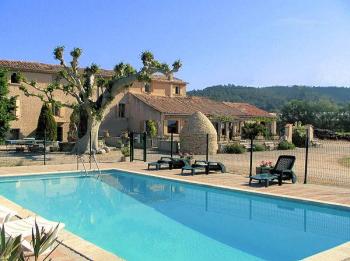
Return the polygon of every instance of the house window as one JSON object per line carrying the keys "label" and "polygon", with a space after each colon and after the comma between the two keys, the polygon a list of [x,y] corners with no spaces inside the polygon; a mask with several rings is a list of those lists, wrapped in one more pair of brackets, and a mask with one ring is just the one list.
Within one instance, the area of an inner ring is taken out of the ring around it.
{"label": "house window", "polygon": [[178,95],[180,94],[180,87],[179,86],[175,86],[175,94]]}
{"label": "house window", "polygon": [[17,98],[19,97],[15,98],[15,103],[12,105],[11,106],[9,109],[10,109],[10,113],[17,118],[20,117],[20,100]]}
{"label": "house window", "polygon": [[11,80],[10,78],[11,82],[11,83],[15,83],[16,84],[20,83],[19,75],[16,73],[12,73],[11,76]]}
{"label": "house window", "polygon": [[125,104],[121,103],[120,102],[118,109],[118,116],[121,118],[125,118]]}
{"label": "house window", "polygon": [[10,132],[10,137],[8,137],[12,140],[18,140],[20,136],[20,129],[11,129]]}
{"label": "house window", "polygon": [[63,140],[63,127],[62,126],[58,126],[57,129],[57,141],[58,141],[62,142]]}
{"label": "house window", "polygon": [[175,120],[168,120],[167,123],[167,133],[174,133],[178,134],[179,132],[179,122]]}
{"label": "house window", "polygon": [[16,106],[15,111],[15,115],[17,118],[20,117],[20,101],[17,97],[16,100],[15,104]]}
{"label": "house window", "polygon": [[54,116],[58,116],[59,118],[60,114],[60,108],[57,104],[53,104],[52,107],[52,112]]}
{"label": "house window", "polygon": [[145,87],[145,92],[150,93],[151,91],[151,87],[149,83],[146,83],[144,89]]}

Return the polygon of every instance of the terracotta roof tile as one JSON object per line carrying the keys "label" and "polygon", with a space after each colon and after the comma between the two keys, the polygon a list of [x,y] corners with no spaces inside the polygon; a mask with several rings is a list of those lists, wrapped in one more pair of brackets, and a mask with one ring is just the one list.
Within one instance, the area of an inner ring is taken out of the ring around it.
{"label": "terracotta roof tile", "polygon": [[[30,72],[52,73],[56,73],[62,69],[61,65],[48,64],[36,62],[21,61],[1,60],[0,61],[0,68],[3,68],[11,70]],[[109,70],[100,69],[99,75],[104,76],[111,76],[113,75],[113,71]]]}
{"label": "terracotta roof tile", "polygon": [[[0,68],[3,68],[16,71],[34,72],[49,73],[55,73],[61,70],[62,66],[58,65],[41,63],[39,62],[17,61],[5,60],[0,60]],[[111,70],[100,69],[99,74],[99,75],[107,77],[109,77],[113,76],[114,72],[115,71]],[[152,75],[152,79],[158,81],[169,81],[169,80],[166,76],[157,74],[156,75]],[[185,82],[180,79],[174,77],[172,81],[172,82],[185,83]]]}
{"label": "terracotta roof tile", "polygon": [[255,106],[247,103],[240,103],[226,102],[222,102],[226,105],[232,108],[236,109],[240,111],[248,117],[274,117],[270,113]]}
{"label": "terracotta roof tile", "polygon": [[133,94],[132,95],[146,104],[160,112],[167,114],[173,114],[190,115],[195,112],[199,111],[208,116],[222,115],[231,116],[245,116],[242,112],[234,108],[227,106],[221,102],[216,101],[206,98],[193,96],[189,97],[169,97],[159,96],[140,94]]}
{"label": "terracotta roof tile", "polygon": [[208,98],[192,96],[186,97],[170,97],[141,94],[129,93],[149,106],[155,109],[160,112],[167,114],[190,115],[195,112],[199,111],[208,116],[221,116],[246,117],[273,117],[266,111],[265,111],[247,103],[238,103],[220,102],[209,99]]}

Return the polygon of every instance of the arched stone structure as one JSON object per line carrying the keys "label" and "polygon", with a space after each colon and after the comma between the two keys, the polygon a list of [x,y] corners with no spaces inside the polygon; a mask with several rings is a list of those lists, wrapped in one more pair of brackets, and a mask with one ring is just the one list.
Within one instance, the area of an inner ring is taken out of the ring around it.
{"label": "arched stone structure", "polygon": [[212,123],[202,112],[196,112],[190,116],[188,120],[185,124],[180,133],[180,150],[182,153],[201,154],[206,154],[206,150],[207,134],[209,134],[209,142],[208,151],[210,155],[216,154],[218,149],[217,137],[217,133]]}

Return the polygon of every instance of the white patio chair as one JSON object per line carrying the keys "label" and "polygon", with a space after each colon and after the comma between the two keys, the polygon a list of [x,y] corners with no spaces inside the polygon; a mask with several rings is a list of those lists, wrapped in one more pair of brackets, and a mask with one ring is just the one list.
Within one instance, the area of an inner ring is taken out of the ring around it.
{"label": "white patio chair", "polygon": [[[35,222],[36,222],[40,231],[44,230],[44,232],[50,232],[54,230],[58,225],[58,228],[55,235],[54,234],[54,239],[57,239],[58,232],[63,229],[65,225],[63,223],[59,223],[52,221],[47,220],[41,217],[30,217],[23,219],[8,222],[4,223],[5,233],[9,236],[13,238],[20,235],[22,236],[22,240],[21,244],[23,248],[27,251],[30,256],[35,252],[32,245],[28,240],[24,239],[32,235],[32,231],[36,232],[35,227]],[[40,255],[45,255],[52,251],[54,246],[52,246],[46,250]]]}
{"label": "white patio chair", "polygon": [[2,227],[2,224],[9,221],[13,216],[14,216],[18,214],[14,211],[1,205],[0,206],[0,224]]}

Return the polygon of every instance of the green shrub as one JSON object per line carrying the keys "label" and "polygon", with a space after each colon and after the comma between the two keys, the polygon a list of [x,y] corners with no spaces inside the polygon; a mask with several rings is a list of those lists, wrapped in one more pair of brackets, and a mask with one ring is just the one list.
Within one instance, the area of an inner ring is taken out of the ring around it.
{"label": "green shrub", "polygon": [[157,123],[153,120],[147,120],[146,123],[146,131],[148,135],[152,138],[156,136],[157,136]]}
{"label": "green shrub", "polygon": [[306,129],[302,127],[298,127],[293,130],[292,139],[295,146],[300,147],[305,147],[307,135],[306,134]]}
{"label": "green shrub", "polygon": [[257,152],[261,151],[265,151],[266,149],[264,145],[260,144],[255,144],[253,148],[253,151],[257,151]]}
{"label": "green shrub", "polygon": [[266,127],[259,123],[255,122],[253,123],[245,123],[245,124],[242,128],[242,138],[247,139],[254,139],[260,134],[264,134],[266,131]]}
{"label": "green shrub", "polygon": [[53,116],[52,111],[48,104],[44,104],[41,109],[40,115],[38,121],[36,132],[36,139],[43,140],[45,135],[45,129],[46,131],[46,140],[55,141],[57,138],[57,124]]}
{"label": "green shrub", "polygon": [[278,145],[278,150],[290,150],[295,149],[295,145],[294,144],[287,141],[281,141]]}
{"label": "green shrub", "polygon": [[124,144],[123,144],[121,140],[117,140],[116,143],[116,148],[122,148]]}
{"label": "green shrub", "polygon": [[225,153],[236,154],[241,154],[245,152],[246,152],[246,150],[244,146],[239,144],[230,144],[225,146],[224,151]]}
{"label": "green shrub", "polygon": [[122,153],[124,157],[129,157],[130,155],[130,149],[127,145],[126,147],[121,148],[121,153]]}
{"label": "green shrub", "polygon": [[5,71],[1,70],[0,71],[0,142],[4,142],[7,133],[10,129],[10,121],[12,121],[16,119],[14,112],[16,108],[16,97],[9,97],[8,95],[9,93],[7,73]]}

